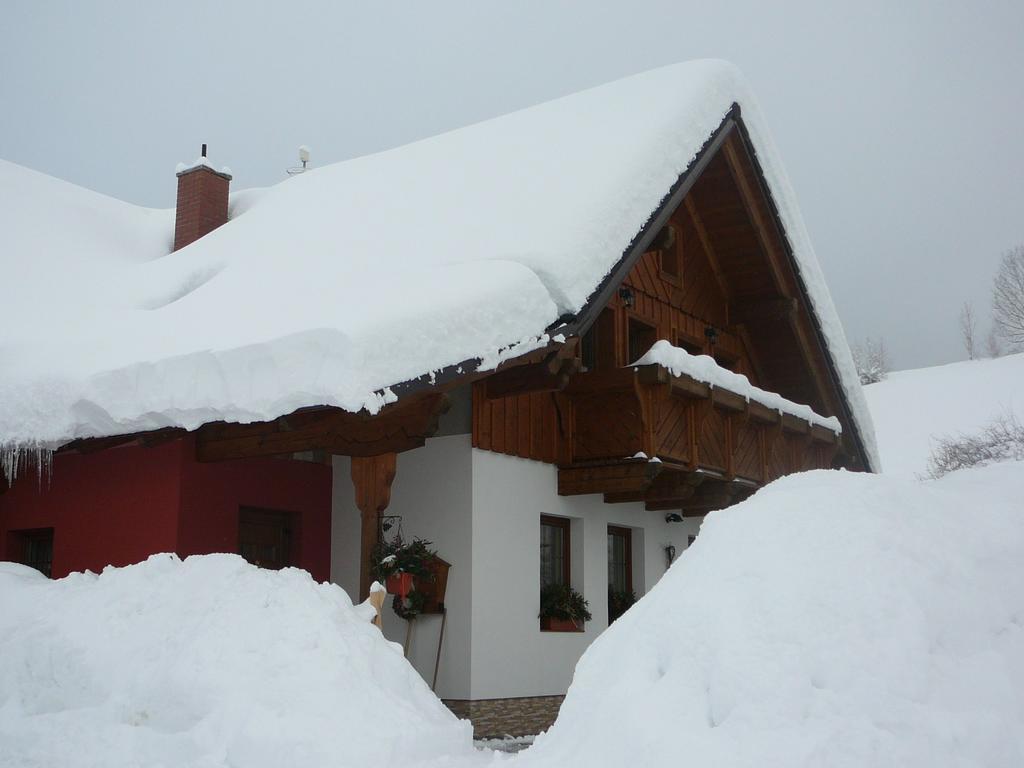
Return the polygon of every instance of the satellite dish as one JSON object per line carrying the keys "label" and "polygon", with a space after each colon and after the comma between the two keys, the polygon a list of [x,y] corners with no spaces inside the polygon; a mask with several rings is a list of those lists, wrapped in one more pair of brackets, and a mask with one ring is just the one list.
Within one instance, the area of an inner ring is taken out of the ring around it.
{"label": "satellite dish", "polygon": [[298,150],[301,166],[285,169],[288,175],[292,176],[301,174],[307,170],[310,160],[310,151],[309,147],[305,145],[301,145]]}

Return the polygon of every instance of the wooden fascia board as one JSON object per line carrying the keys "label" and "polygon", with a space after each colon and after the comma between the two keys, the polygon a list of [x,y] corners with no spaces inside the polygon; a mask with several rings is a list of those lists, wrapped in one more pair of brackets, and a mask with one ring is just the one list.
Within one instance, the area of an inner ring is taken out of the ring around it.
{"label": "wooden fascia board", "polygon": [[426,439],[436,432],[440,415],[448,409],[448,398],[443,392],[432,392],[398,402],[383,409],[379,415],[354,414],[337,408],[306,409],[272,421],[243,424],[217,422],[204,425],[196,432],[196,459],[201,462],[286,454],[311,450],[322,450],[339,455],[362,456],[401,452],[422,446]]}

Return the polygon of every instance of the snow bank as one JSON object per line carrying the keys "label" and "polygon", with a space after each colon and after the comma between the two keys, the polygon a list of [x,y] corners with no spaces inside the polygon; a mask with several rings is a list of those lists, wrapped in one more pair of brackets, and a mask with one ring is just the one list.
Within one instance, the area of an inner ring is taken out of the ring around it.
{"label": "snow bank", "polygon": [[12,165],[0,162],[1,306],[20,322],[0,325],[0,442],[52,442],[170,426],[195,427],[206,421],[268,420],[303,406],[323,404],[377,412],[385,387],[476,357],[493,366],[501,348],[531,349],[560,316],[578,312],[730,109],[738,102],[779,209],[817,316],[871,458],[871,430],[846,342],[783,170],[742,75],[725,61],[699,61],[657,69],[383,153],[311,170],[266,190],[226,225],[168,257],[171,215],[127,206]]}
{"label": "snow bank", "polygon": [[838,418],[821,416],[808,406],[791,401],[776,393],[764,390],[752,385],[747,377],[719,366],[712,356],[704,355],[693,355],[665,340],[660,340],[653,345],[633,366],[657,364],[665,368],[674,376],[687,376],[716,388],[724,389],[742,397],[748,402],[753,401],[778,412],[786,413],[830,429],[838,434],[843,430]]}
{"label": "snow bank", "polygon": [[935,440],[942,437],[977,433],[995,419],[1006,414],[1014,414],[1024,422],[1024,353],[993,359],[968,361],[945,365],[890,373],[885,380],[865,387],[864,392],[876,427],[883,471],[908,476],[923,475]]}
{"label": "snow bank", "polygon": [[820,471],[782,478],[739,505],[707,516],[695,544],[682,555],[652,591],[595,641],[580,661],[557,723],[522,756],[518,768],[538,766],[749,766],[759,768],[803,766],[1021,766],[1024,762],[1024,528],[1020,522],[1024,462],[961,472],[931,483],[867,474]]}
{"label": "snow bank", "polygon": [[442,756],[473,755],[470,726],[449,713],[402,656],[401,648],[384,640],[365,606],[354,606],[339,586],[314,583],[306,572],[291,569],[278,572],[256,569],[234,555],[193,556],[183,562],[170,555],[158,555],[139,565],[71,576],[53,583],[25,567],[0,563],[0,765],[77,766],[245,766],[249,768],[293,766],[401,766]]}

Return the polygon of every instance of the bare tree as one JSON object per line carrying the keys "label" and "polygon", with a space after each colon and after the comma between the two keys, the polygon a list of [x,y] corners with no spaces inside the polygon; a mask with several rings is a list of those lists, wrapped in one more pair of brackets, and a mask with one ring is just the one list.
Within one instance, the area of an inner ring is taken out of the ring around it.
{"label": "bare tree", "polygon": [[986,341],[986,355],[990,358],[997,358],[1002,356],[1004,352],[1001,342],[994,326],[989,329]]}
{"label": "bare tree", "polygon": [[880,382],[885,379],[889,371],[888,360],[884,342],[881,338],[877,339],[868,338],[864,343],[853,346],[851,350],[859,378],[863,385]]}
{"label": "bare tree", "polygon": [[993,318],[999,335],[1013,348],[1024,347],[1024,245],[1018,245],[1003,255],[994,281],[992,302],[993,308]]}
{"label": "bare tree", "polygon": [[976,322],[970,302],[964,302],[961,308],[959,319],[959,325],[963,343],[969,359],[973,361],[976,357],[976,344],[975,340],[976,332]]}

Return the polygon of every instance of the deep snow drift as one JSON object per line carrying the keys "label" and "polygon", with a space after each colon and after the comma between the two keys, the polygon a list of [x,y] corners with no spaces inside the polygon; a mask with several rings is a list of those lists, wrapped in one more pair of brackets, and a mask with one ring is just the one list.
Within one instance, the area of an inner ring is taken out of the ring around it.
{"label": "deep snow drift", "polygon": [[446,709],[402,656],[401,648],[386,641],[369,619],[373,609],[354,605],[337,585],[316,585],[305,572],[290,568],[280,572],[257,569],[233,554],[192,557],[183,562],[170,555],[157,555],[138,565],[49,581],[33,570],[7,563],[0,564],[0,766],[13,766],[242,766],[246,768],[403,766],[437,757],[472,756],[471,728]]}
{"label": "deep snow drift", "polygon": [[727,62],[705,60],[657,69],[399,148],[311,170],[246,198],[227,224],[170,256],[171,213],[139,209],[0,160],[0,306],[18,322],[0,324],[0,444],[48,442],[174,426],[194,428],[205,422],[265,420],[320,403],[375,412],[391,397],[389,386],[479,357],[485,370],[497,364],[502,349],[524,352],[544,342],[544,334],[560,316],[578,312],[730,110],[738,102],[870,459],[874,453],[871,429],[846,341],[782,165],[743,76]]}
{"label": "deep snow drift", "polygon": [[890,373],[885,380],[863,388],[874,423],[884,472],[909,476],[924,475],[935,439],[977,433],[995,419],[1010,412],[1024,422],[1024,352],[995,359],[985,359]]}
{"label": "deep snow drift", "polygon": [[[736,507],[708,515],[699,537],[650,593],[600,636],[582,658],[558,721],[532,748],[510,759],[522,768],[595,768],[701,766],[761,768],[803,766],[1021,766],[1024,762],[1024,530],[1020,522],[1024,462],[963,471],[934,482],[855,473],[819,471],[782,478]],[[136,566],[50,582],[20,566],[0,565],[0,765],[77,766],[167,765],[184,766],[477,766],[493,759],[471,749],[469,726],[455,721],[406,662],[335,585],[315,585],[302,571],[260,571],[227,554],[178,560],[165,555]]]}
{"label": "deep snow drift", "polygon": [[1013,463],[960,472],[933,483],[856,473],[820,471],[782,478],[733,508],[708,515],[698,538],[649,594],[599,637],[582,658],[557,723],[520,757],[521,766],[697,766],[770,768],[800,766],[1019,766],[1024,764],[1024,530],[1021,522],[1024,464]]}

